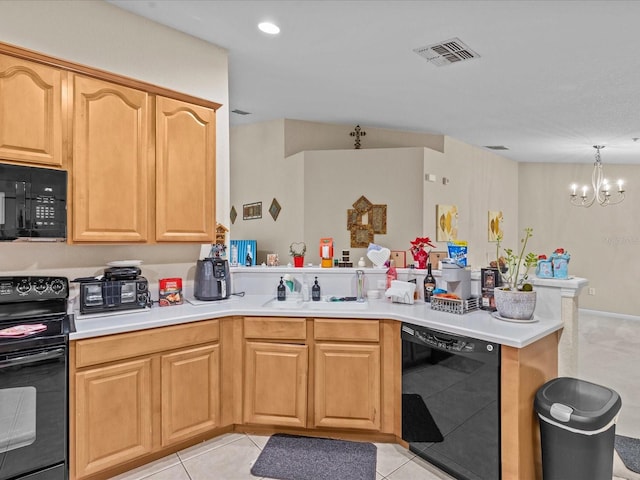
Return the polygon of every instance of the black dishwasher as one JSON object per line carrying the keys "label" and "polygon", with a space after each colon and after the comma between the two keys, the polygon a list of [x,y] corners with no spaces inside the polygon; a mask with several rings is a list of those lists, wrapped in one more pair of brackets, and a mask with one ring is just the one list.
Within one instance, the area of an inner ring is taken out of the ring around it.
{"label": "black dishwasher", "polygon": [[402,438],[409,443],[411,451],[460,480],[499,480],[501,476],[500,431],[500,348],[499,344],[442,332],[428,328],[404,323],[402,329]]}

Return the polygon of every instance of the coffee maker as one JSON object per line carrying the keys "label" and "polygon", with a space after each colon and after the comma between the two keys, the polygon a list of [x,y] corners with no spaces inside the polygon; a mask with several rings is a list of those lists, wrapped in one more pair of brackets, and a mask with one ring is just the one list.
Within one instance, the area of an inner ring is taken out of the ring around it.
{"label": "coffee maker", "polygon": [[208,301],[220,300],[229,298],[230,292],[230,277],[229,264],[226,259],[216,258],[207,258],[197,261],[194,283],[194,296],[197,300]]}

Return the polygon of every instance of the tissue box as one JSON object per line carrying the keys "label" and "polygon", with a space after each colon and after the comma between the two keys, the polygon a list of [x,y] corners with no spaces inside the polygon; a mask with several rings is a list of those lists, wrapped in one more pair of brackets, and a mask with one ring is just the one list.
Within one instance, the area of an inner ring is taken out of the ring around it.
{"label": "tissue box", "polygon": [[391,298],[392,302],[396,303],[413,304],[414,302],[414,294],[416,287],[416,283],[393,280],[389,289],[386,290],[385,295],[387,298]]}

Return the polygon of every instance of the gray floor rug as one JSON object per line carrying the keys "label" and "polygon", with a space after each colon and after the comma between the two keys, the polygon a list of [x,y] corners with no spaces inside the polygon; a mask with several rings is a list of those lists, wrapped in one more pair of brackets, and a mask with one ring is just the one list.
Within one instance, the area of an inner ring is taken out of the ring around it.
{"label": "gray floor rug", "polygon": [[615,437],[615,449],[625,465],[628,469],[636,473],[640,473],[640,440],[638,439],[617,435]]}
{"label": "gray floor rug", "polygon": [[259,477],[265,477],[283,480],[375,480],[377,449],[372,443],[356,442],[280,434],[276,434],[271,436],[251,470],[252,475]]}

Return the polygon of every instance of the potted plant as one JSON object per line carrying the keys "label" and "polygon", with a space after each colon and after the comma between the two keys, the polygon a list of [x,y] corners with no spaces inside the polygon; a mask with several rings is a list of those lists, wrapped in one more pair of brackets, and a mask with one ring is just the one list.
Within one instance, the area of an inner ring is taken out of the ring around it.
{"label": "potted plant", "polygon": [[306,252],[306,244],[303,242],[295,242],[290,244],[289,252],[293,259],[295,267],[304,267],[304,256]]}
{"label": "potted plant", "polygon": [[499,269],[503,285],[494,289],[495,302],[498,313],[501,317],[520,320],[527,320],[532,318],[536,302],[536,294],[531,283],[527,282],[529,270],[537,265],[537,257],[533,252],[525,253],[528,240],[532,237],[533,229],[528,227],[524,229],[524,236],[520,241],[522,245],[519,252],[515,252],[511,249],[504,249],[505,256],[501,257],[499,255],[502,237],[498,235],[496,251],[496,265]]}

